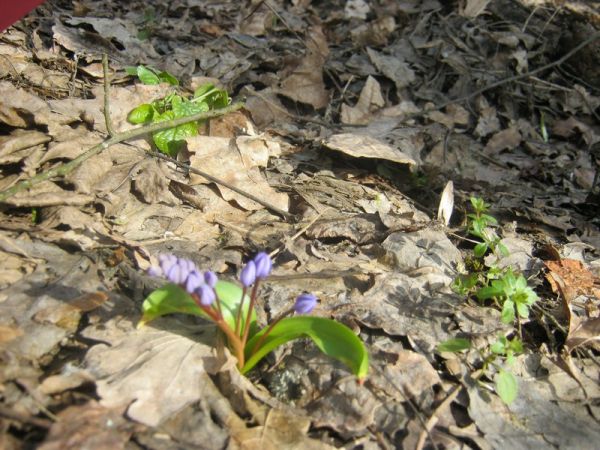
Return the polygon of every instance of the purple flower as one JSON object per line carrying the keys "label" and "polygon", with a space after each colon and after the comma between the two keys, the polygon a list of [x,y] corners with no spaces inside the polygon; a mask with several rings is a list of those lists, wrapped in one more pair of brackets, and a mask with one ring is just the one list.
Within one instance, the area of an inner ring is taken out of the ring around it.
{"label": "purple flower", "polygon": [[271,273],[272,265],[272,261],[269,255],[265,252],[260,252],[255,256],[254,261],[256,268],[256,279],[264,279]]}
{"label": "purple flower", "polygon": [[204,283],[204,279],[200,272],[194,269],[190,272],[185,282],[185,288],[188,293],[192,293]]}
{"label": "purple flower", "polygon": [[200,299],[200,304],[203,306],[209,306],[216,300],[216,296],[214,290],[210,286],[206,284],[202,284],[197,288],[195,292]]}
{"label": "purple flower", "polygon": [[253,284],[256,280],[256,267],[255,262],[251,260],[244,267],[241,272],[240,276],[240,280],[243,286],[247,288]]}
{"label": "purple flower", "polygon": [[184,284],[192,271],[197,271],[195,265],[192,261],[182,258],[178,258],[173,255],[167,255],[161,259],[161,267],[167,280],[175,284]]}
{"label": "purple flower", "polygon": [[317,303],[317,297],[312,294],[307,293],[303,293],[297,297],[294,307],[294,311],[298,314],[309,314],[315,307]]}
{"label": "purple flower", "polygon": [[217,276],[214,272],[210,271],[206,271],[205,273],[204,271],[204,280],[206,284],[213,288],[215,287],[218,281],[218,277]]}
{"label": "purple flower", "polygon": [[177,264],[178,260],[178,259],[175,255],[169,254],[162,254],[158,256],[160,267],[162,271],[163,275],[166,275],[173,265]]}

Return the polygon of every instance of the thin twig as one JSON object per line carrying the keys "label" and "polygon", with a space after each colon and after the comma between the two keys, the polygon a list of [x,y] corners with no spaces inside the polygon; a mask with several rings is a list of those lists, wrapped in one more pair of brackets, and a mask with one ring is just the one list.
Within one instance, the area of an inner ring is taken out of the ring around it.
{"label": "thin twig", "polygon": [[148,154],[155,157],[172,163],[186,170],[199,175],[214,183],[221,185],[263,206],[288,220],[296,220],[294,215],[275,206],[247,192],[242,190],[235,186],[211,175],[201,170],[192,167],[188,164],[180,162],[161,153],[149,151]]}
{"label": "thin twig", "polygon": [[102,62],[103,69],[104,87],[104,115],[106,128],[108,133],[112,138],[116,133],[113,127],[112,121],[110,115],[110,85],[109,74],[108,55],[104,52]]}
{"label": "thin twig", "polygon": [[98,144],[92,147],[76,158],[69,162],[41,173],[28,180],[24,180],[5,190],[0,192],[0,202],[4,202],[8,198],[23,190],[28,189],[44,181],[57,177],[61,177],[68,174],[85,161],[113,145],[159,131],[171,128],[194,121],[205,120],[221,116],[235,111],[240,109],[245,105],[242,103],[235,103],[226,107],[206,112],[199,113],[188,116],[142,126],[133,129],[118,133]]}

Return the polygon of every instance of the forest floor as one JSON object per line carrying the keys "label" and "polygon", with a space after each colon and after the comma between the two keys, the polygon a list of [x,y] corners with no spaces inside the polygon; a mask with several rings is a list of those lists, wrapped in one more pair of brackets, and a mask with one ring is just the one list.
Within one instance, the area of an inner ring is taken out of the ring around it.
{"label": "forest floor", "polygon": [[[600,425],[600,20],[595,2],[485,1],[389,0],[139,1],[49,0],[0,36],[0,449],[289,449],[598,448]],[[243,377],[208,321],[175,313],[138,328],[143,301],[161,282],[146,273],[160,254],[173,253],[233,281],[246,261],[261,250],[273,255],[274,271],[261,287],[257,319],[263,324],[287,308],[302,291],[320,298],[313,315],[336,319],[351,328],[367,346],[370,365],[365,383],[358,384],[345,365],[327,357],[307,338],[285,344]],[[167,96],[187,95],[210,82],[245,107],[205,123],[179,139],[167,158],[149,137],[122,134],[137,127],[126,120],[132,109]],[[132,74],[141,65],[171,74],[181,85],[145,84]],[[473,220],[475,198],[482,198],[490,207]],[[110,144],[88,151],[112,136]]]}

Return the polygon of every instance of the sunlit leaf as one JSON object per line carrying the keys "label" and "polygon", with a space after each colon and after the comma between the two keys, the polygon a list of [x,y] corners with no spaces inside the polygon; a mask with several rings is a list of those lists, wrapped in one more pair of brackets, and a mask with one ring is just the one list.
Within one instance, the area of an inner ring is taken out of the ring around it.
{"label": "sunlit leaf", "polygon": [[179,80],[174,76],[168,72],[164,71],[163,71],[158,74],[158,77],[161,82],[165,82],[173,86],[179,86]]}
{"label": "sunlit leaf", "polygon": [[291,340],[304,337],[311,338],[320,350],[325,354],[344,363],[359,379],[364,379],[368,371],[368,353],[362,341],[346,326],[338,322],[325,318],[310,316],[297,316],[281,319],[271,330],[263,341],[262,337],[269,328],[267,327],[256,334],[245,346],[246,362],[241,371],[245,373],[252,369],[260,360],[277,347]]}
{"label": "sunlit leaf", "polygon": [[148,122],[152,120],[154,113],[154,108],[149,104],[142,104],[137,107],[131,111],[128,115],[127,120],[131,123],[136,124],[140,124]]}
{"label": "sunlit leaf", "polygon": [[496,391],[499,396],[505,404],[509,405],[516,399],[518,392],[518,384],[516,379],[514,375],[510,372],[501,369],[496,376],[495,381]]}
{"label": "sunlit leaf", "polygon": [[140,64],[137,68],[137,75],[142,83],[146,85],[155,85],[160,84],[160,80],[156,73],[150,69]]}
{"label": "sunlit leaf", "polygon": [[481,258],[484,256],[488,249],[488,244],[483,242],[478,244],[474,247],[474,254],[476,257]]}
{"label": "sunlit leaf", "polygon": [[[138,325],[142,326],[151,321],[161,316],[169,314],[178,313],[189,314],[207,318],[206,313],[198,306],[194,300],[184,289],[177,285],[173,284],[167,284],[152,292],[144,301],[142,307],[143,316]],[[242,294],[242,289],[235,284],[224,281],[218,281],[215,287],[216,293],[221,302],[222,310],[224,319],[231,328],[235,330],[235,322]],[[242,308],[243,314],[242,326],[244,325],[250,303],[247,295]],[[251,319],[251,323],[250,335],[252,336],[256,331],[256,313],[253,311]]]}
{"label": "sunlit leaf", "polygon": [[501,314],[501,321],[506,324],[509,324],[513,322],[515,318],[514,304],[511,300],[506,300],[503,305],[502,311]]}

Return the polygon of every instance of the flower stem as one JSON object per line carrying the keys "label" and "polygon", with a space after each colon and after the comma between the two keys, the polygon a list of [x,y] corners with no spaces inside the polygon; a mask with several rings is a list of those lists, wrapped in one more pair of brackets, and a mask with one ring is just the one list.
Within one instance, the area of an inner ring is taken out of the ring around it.
{"label": "flower stem", "polygon": [[258,288],[260,280],[258,278],[254,284],[251,295],[250,302],[247,315],[241,342],[242,342],[244,346],[247,341],[250,327],[251,317],[256,300]]}
{"label": "flower stem", "polygon": [[243,305],[247,291],[247,287],[243,287],[242,296],[239,303],[236,319],[235,326],[235,331],[236,335],[240,335],[240,328],[241,320]]}

